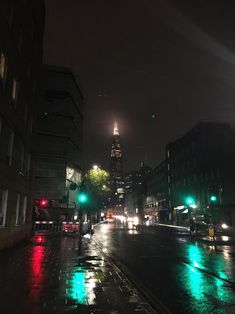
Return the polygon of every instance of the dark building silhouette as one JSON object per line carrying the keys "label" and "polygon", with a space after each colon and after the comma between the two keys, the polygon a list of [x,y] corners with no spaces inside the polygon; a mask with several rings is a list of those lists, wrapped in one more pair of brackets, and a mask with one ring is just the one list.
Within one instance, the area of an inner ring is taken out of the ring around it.
{"label": "dark building silhouette", "polygon": [[152,171],[151,167],[147,166],[142,162],[139,170],[126,173],[125,178],[125,210],[129,215],[133,215],[138,214],[143,220],[145,213],[146,202],[147,190],[147,183]]}
{"label": "dark building silhouette", "polygon": [[[132,171],[126,174],[125,179],[126,194],[125,197],[125,210],[132,215],[138,213],[140,217],[147,216],[153,220],[164,223],[171,223],[183,225],[189,224],[189,216],[202,217],[208,222],[226,222],[230,225],[235,226],[235,143],[235,130],[231,128],[229,124],[223,123],[199,123],[182,137],[173,142],[166,145],[166,160],[161,163],[148,174],[144,176],[145,171]],[[190,206],[188,202],[190,199],[192,202]]]}
{"label": "dark building silhouette", "polygon": [[120,138],[119,131],[117,123],[114,124],[113,139],[111,148],[110,163],[110,184],[112,193],[111,194],[111,202],[110,206],[113,208],[118,208],[123,209],[124,195],[124,188],[123,173],[122,152],[120,141]]}
{"label": "dark building silhouette", "polygon": [[11,1],[1,0],[0,5],[0,119],[0,227],[0,248],[8,247],[28,237],[31,231],[32,202],[31,191],[32,165],[32,131],[34,122],[35,102],[39,68],[41,67],[45,11],[44,2],[40,0],[34,1],[25,0],[23,5],[21,1]]}
{"label": "dark building silhouette", "polygon": [[[235,132],[227,123],[200,123],[181,138],[172,143],[170,143],[166,146],[167,162],[167,169],[168,193],[169,207],[172,209],[180,206],[187,205],[187,198],[191,197],[194,201],[197,208],[195,211],[200,211],[203,213],[211,213],[211,206],[213,206],[213,214],[215,220],[224,217],[231,224],[234,219],[235,209],[235,166],[234,162],[235,158]],[[179,213],[176,208],[173,213],[175,214]],[[215,201],[210,200],[214,195]]]}
{"label": "dark building silhouette", "polygon": [[[35,161],[33,186],[34,206],[34,220],[59,221],[72,221],[78,219],[77,208],[78,203],[76,187],[81,183],[81,159],[83,128],[83,96],[73,74],[70,69],[54,66],[44,66],[41,74],[38,103],[38,110],[35,140]],[[45,200],[44,205],[41,200]]]}
{"label": "dark building silhouette", "polygon": [[155,221],[162,222],[168,222],[169,217],[169,213],[167,193],[168,189],[167,178],[167,166],[166,161],[164,161],[153,169],[150,176],[147,179],[146,187],[147,191],[146,202],[145,213],[153,217]]}

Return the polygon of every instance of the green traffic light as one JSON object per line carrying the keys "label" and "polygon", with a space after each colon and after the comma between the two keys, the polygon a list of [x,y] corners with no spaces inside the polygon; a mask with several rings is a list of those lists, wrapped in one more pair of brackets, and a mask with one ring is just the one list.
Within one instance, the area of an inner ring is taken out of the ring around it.
{"label": "green traffic light", "polygon": [[88,199],[87,195],[85,193],[81,193],[80,195],[79,193],[78,199],[80,203],[86,203]]}
{"label": "green traffic light", "polygon": [[195,204],[195,200],[191,197],[187,197],[186,200],[186,204],[190,206],[190,205],[194,205]]}
{"label": "green traffic light", "polygon": [[217,197],[213,195],[210,197],[210,201],[215,202],[217,201]]}

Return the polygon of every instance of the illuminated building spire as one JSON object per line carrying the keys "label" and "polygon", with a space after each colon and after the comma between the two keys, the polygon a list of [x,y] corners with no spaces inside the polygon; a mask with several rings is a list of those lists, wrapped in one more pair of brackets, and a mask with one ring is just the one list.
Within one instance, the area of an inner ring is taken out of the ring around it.
{"label": "illuminated building spire", "polygon": [[111,189],[110,206],[114,208],[118,207],[119,209],[123,209],[124,200],[123,177],[122,151],[120,141],[120,137],[119,130],[117,122],[115,122],[114,125],[112,144],[111,150],[110,161],[110,185]]}
{"label": "illuminated building spire", "polygon": [[117,122],[115,122],[114,125],[114,130],[113,135],[119,135],[119,131]]}

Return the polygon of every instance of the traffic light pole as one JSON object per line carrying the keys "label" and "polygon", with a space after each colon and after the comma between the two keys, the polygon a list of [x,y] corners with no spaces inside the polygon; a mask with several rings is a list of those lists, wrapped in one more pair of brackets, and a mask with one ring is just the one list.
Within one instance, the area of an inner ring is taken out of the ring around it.
{"label": "traffic light pole", "polygon": [[78,250],[79,258],[82,254],[82,237],[83,223],[82,218],[83,220],[83,208],[81,207],[79,211],[79,245]]}

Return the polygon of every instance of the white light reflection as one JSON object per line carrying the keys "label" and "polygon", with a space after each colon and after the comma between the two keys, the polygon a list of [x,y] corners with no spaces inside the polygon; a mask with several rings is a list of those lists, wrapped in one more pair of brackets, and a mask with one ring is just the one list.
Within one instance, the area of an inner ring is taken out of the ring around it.
{"label": "white light reflection", "polygon": [[230,256],[228,252],[227,251],[223,251],[223,254],[226,259],[230,259]]}
{"label": "white light reflection", "polygon": [[128,230],[128,233],[134,235],[132,234],[137,234],[139,233],[135,230],[131,229],[132,230]]}

